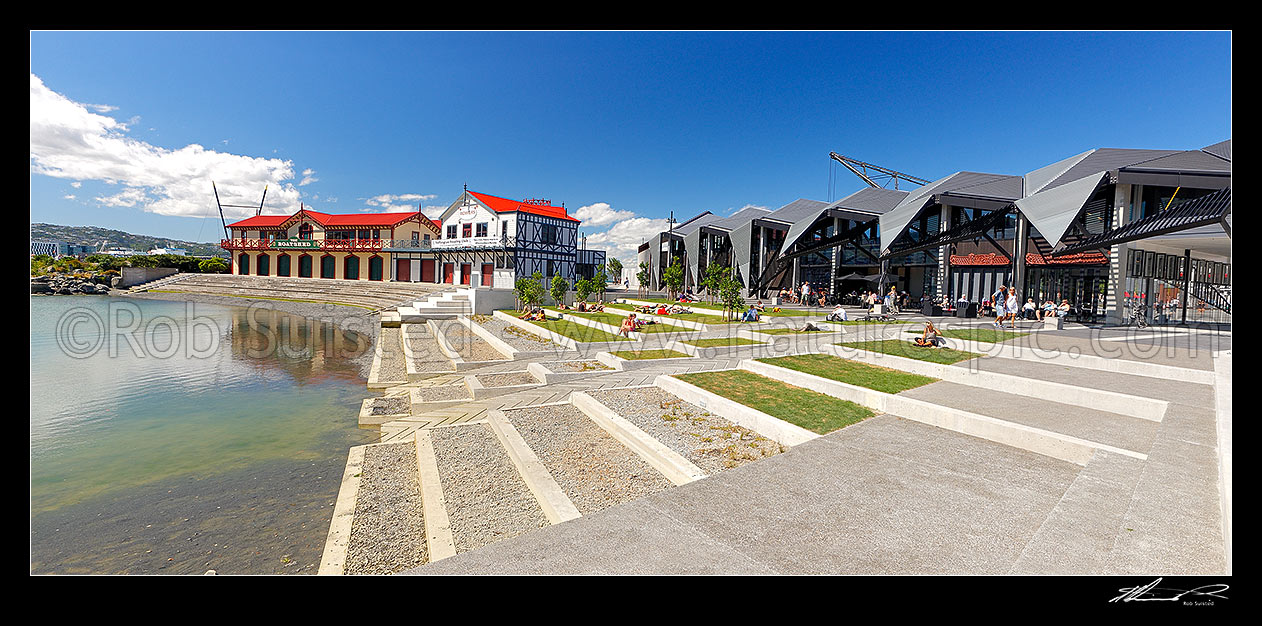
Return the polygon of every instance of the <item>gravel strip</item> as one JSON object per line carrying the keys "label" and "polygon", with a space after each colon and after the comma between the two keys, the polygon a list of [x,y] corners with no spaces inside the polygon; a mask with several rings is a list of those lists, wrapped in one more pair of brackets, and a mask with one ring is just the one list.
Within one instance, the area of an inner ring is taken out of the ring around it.
{"label": "gravel strip", "polygon": [[360,484],[348,546],[345,574],[389,574],[425,563],[428,559],[422,504],[414,443],[409,442],[380,446],[371,446],[366,449]]}
{"label": "gravel strip", "polygon": [[403,329],[403,340],[407,342],[413,356],[413,369],[419,372],[450,372],[455,371],[452,363],[440,349],[437,341],[426,324],[404,324]]}
{"label": "gravel strip", "polygon": [[411,405],[410,397],[404,396],[393,396],[387,397],[370,399],[369,406],[369,414],[374,416],[379,415],[391,415],[409,413]]}
{"label": "gravel strip", "polygon": [[399,328],[381,328],[379,335],[382,353],[380,366],[378,370],[378,380],[384,382],[401,382],[407,380],[406,366],[401,344]]}
{"label": "gravel strip", "polygon": [[585,515],[667,489],[672,485],[665,477],[606,433],[589,418],[572,405],[553,405],[510,410],[503,412],[581,513]]}
{"label": "gravel strip", "polygon": [[783,452],[788,449],[776,442],[709,412],[656,387],[586,392],[593,398],[647,433],[672,450],[682,455],[709,475]]}
{"label": "gravel strip", "polygon": [[496,541],[520,535],[549,524],[540,507],[496,437],[486,424],[430,429],[446,507],[457,552],[469,551]]}
{"label": "gravel strip", "polygon": [[540,364],[550,371],[557,373],[592,371],[606,371],[614,369],[598,361],[594,360],[586,360],[584,361],[560,361],[542,362]]}
{"label": "gravel strip", "polygon": [[416,387],[417,393],[421,401],[429,402],[434,401],[463,400],[468,400],[472,399],[466,386],[463,383],[459,384]]}
{"label": "gravel strip", "polygon": [[500,374],[486,374],[477,376],[477,380],[485,387],[502,387],[518,385],[534,384],[538,384],[539,380],[533,375],[528,372],[511,372]]}
{"label": "gravel strip", "polygon": [[561,348],[550,340],[519,328],[501,320],[490,316],[474,315],[471,319],[509,345],[519,350],[526,351],[539,351]]}
{"label": "gravel strip", "polygon": [[404,332],[403,338],[408,344],[414,358],[418,362],[440,362],[449,363],[449,360],[439,347],[438,343],[426,324],[408,324],[403,326]]}
{"label": "gravel strip", "polygon": [[507,357],[496,349],[466,326],[457,322],[452,322],[443,326],[442,331],[450,347],[466,361],[478,362],[483,361],[505,360]]}

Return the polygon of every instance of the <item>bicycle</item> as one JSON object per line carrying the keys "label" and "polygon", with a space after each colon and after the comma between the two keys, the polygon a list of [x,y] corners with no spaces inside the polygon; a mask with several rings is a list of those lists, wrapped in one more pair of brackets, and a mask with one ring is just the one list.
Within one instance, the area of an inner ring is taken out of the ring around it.
{"label": "bicycle", "polygon": [[1133,306],[1130,316],[1126,321],[1126,325],[1129,326],[1133,323],[1140,329],[1146,328],[1148,324],[1146,317],[1147,306],[1143,304],[1138,304]]}
{"label": "bicycle", "polygon": [[890,308],[879,314],[873,314],[871,309],[869,309],[862,321],[874,321],[888,322],[899,320],[897,311],[892,308]]}

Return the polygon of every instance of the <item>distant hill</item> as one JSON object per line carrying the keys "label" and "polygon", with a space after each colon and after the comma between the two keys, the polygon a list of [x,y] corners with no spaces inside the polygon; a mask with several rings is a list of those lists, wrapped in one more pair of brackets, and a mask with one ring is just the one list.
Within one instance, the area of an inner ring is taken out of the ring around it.
{"label": "distant hill", "polygon": [[102,241],[106,241],[106,248],[118,247],[135,249],[143,253],[155,247],[169,247],[185,249],[190,256],[214,256],[227,257],[228,253],[216,244],[190,242],[167,238],[133,234],[122,231],[92,226],[68,226],[40,223],[31,223],[31,240],[63,241],[73,245],[81,245],[99,248]]}

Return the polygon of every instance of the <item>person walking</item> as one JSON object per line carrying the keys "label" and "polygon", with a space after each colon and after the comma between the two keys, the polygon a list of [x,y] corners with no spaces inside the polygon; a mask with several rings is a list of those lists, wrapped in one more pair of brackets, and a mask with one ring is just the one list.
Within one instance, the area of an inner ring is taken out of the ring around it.
{"label": "person walking", "polygon": [[1011,328],[1015,331],[1017,318],[1019,314],[1020,303],[1019,303],[1015,288],[1008,290],[1008,297],[1006,301],[1005,307],[1011,320]]}
{"label": "person walking", "polygon": [[1006,316],[1007,289],[1004,285],[1000,285],[995,293],[991,294],[991,303],[992,301],[996,318],[991,324],[997,328],[1002,328],[1002,322]]}

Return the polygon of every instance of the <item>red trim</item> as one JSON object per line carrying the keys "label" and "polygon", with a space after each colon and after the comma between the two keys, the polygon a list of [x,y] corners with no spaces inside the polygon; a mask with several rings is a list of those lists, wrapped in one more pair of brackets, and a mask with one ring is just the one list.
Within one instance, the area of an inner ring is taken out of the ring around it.
{"label": "red trim", "polygon": [[[1090,265],[1102,265],[1108,263],[1108,258],[1099,252],[1086,252],[1047,259],[1037,252],[1032,252],[1026,254],[1026,264],[1032,266]],[[951,255],[949,263],[953,266],[1006,266],[1011,264],[1010,260],[1001,254],[993,253],[985,254]]]}

